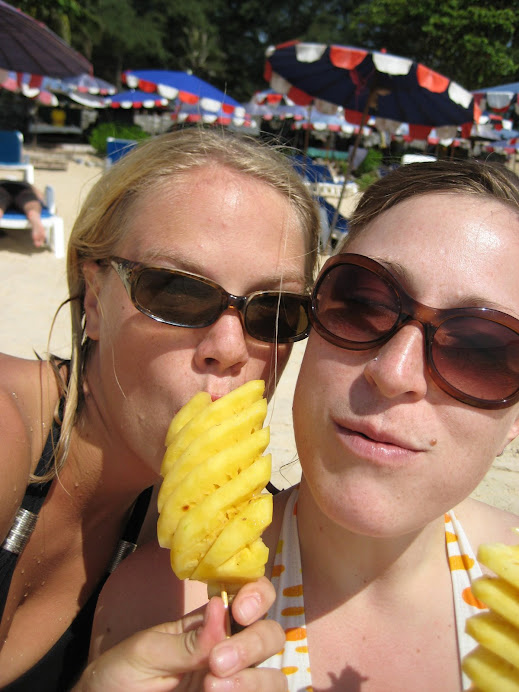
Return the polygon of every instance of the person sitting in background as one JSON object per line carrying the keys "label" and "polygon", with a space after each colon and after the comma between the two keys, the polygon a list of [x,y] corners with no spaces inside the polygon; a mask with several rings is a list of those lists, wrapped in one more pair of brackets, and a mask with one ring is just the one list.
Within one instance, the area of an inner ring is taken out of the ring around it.
{"label": "person sitting in background", "polygon": [[41,219],[43,197],[39,191],[32,185],[24,181],[0,180],[0,220],[8,209],[13,208],[23,213],[27,218],[31,226],[32,238],[34,246],[38,248],[44,246],[46,239],[46,232]]}
{"label": "person sitting in background", "polygon": [[[284,648],[260,665],[285,671],[289,691],[366,692],[428,692],[469,690],[470,682],[462,675],[460,661],[476,644],[465,632],[465,619],[485,606],[471,595],[471,583],[483,573],[474,550],[480,543],[513,542],[517,516],[469,498],[497,457],[519,433],[519,180],[509,172],[482,162],[439,161],[402,166],[368,187],[350,219],[350,232],[337,253],[326,262],[313,289],[310,312],[312,327],[296,385],[293,408],[295,438],[302,471],[301,484],[274,497],[274,520],[262,537],[271,550],[266,571],[276,588],[277,598],[267,617],[280,623],[288,636]],[[162,594],[183,589],[190,608],[205,599],[205,586],[196,582],[179,583],[171,572],[169,553],[154,541],[141,548],[109,579],[99,601],[92,640],[92,657],[107,650],[140,628],[178,617],[179,598],[165,605]],[[155,659],[148,632],[134,635],[150,643],[149,660]]]}
{"label": "person sitting in background", "polygon": [[[72,353],[70,361],[53,356],[35,361],[0,355],[1,466],[0,541],[0,687],[5,691],[69,690],[86,664],[93,615],[100,588],[119,560],[135,547],[152,486],[158,482],[166,432],[173,415],[200,389],[217,399],[249,380],[264,379],[266,396],[271,397],[296,341],[308,335],[307,303],[317,257],[318,216],[312,197],[281,151],[251,139],[195,128],[151,138],[128,153],[96,183],[83,205],[69,239],[67,266],[72,324]],[[246,689],[279,689],[284,677],[258,670],[237,670],[276,650],[282,641],[276,623],[257,622],[225,644],[238,654],[238,666],[227,667]],[[216,638],[225,636],[218,604],[208,614],[199,650],[153,633],[153,640],[164,644],[160,672],[162,679],[202,667],[201,675],[211,668],[210,652]],[[261,618],[272,599],[272,586],[264,582],[248,585],[249,613],[245,609],[246,595],[233,606],[237,620],[245,625]],[[81,690],[98,680],[98,665],[83,678]],[[193,620],[166,627],[167,632],[182,632]],[[157,667],[147,669],[150,679],[157,675]]]}

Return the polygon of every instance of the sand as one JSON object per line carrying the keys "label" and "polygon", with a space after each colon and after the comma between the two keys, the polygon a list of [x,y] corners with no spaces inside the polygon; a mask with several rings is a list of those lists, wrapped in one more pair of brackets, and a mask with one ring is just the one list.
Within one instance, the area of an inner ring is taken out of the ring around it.
{"label": "sand", "polygon": [[[56,309],[67,296],[65,259],[58,259],[47,249],[34,249],[29,231],[8,231],[7,237],[0,238],[0,299],[2,307],[2,319],[0,323],[0,351],[26,358],[32,358],[35,351],[43,355],[48,349],[48,335]],[[67,239],[78,211],[88,192],[103,171],[103,163],[95,157],[73,148],[52,153],[27,147],[28,152],[35,165],[35,185],[42,190],[47,185],[54,187],[58,214],[63,217]],[[282,377],[274,399],[270,404],[271,446],[274,468],[272,481],[277,487],[284,488],[299,480],[301,472],[297,457],[292,429],[291,410],[293,390],[306,342],[300,342],[295,345],[291,359]],[[495,462],[486,477],[472,496],[495,506],[519,514],[519,441],[511,444]],[[50,351],[65,356],[69,354],[70,347],[68,306],[64,307],[57,320],[50,343]],[[341,207],[341,213],[348,213],[354,201],[349,197]],[[458,463],[469,463],[461,458]]]}

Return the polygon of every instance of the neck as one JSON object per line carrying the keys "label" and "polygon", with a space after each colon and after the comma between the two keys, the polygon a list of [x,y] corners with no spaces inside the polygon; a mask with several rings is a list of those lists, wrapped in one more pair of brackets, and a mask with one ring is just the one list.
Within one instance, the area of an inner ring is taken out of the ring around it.
{"label": "neck", "polygon": [[125,445],[122,439],[106,428],[98,409],[91,398],[87,398],[86,404],[77,423],[72,432],[68,457],[58,480],[60,487],[69,500],[69,510],[85,518],[89,516],[94,517],[96,522],[102,521],[104,516],[113,520],[114,516],[123,516],[143,489],[157,482],[158,476]]}
{"label": "neck", "polygon": [[[316,503],[303,477],[301,484],[298,503],[298,528],[305,587],[305,594],[320,584],[321,595],[327,602],[327,607],[344,601],[361,592],[372,595],[378,599],[398,598],[406,592],[406,584],[411,590],[413,583],[420,583],[424,571],[437,570],[442,571],[446,565],[445,554],[444,522],[443,517],[412,533],[396,536],[374,536],[355,533],[329,519]],[[322,583],[326,584],[326,595],[322,594]]]}

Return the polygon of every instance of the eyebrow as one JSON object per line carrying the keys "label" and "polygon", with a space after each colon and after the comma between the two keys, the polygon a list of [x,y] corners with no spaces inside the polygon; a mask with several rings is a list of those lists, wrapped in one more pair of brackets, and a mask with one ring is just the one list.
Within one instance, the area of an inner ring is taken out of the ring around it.
{"label": "eyebrow", "polygon": [[[508,307],[494,301],[486,297],[473,293],[463,297],[452,307],[456,308],[475,307],[482,307],[496,310],[512,316],[518,318],[519,316]],[[403,265],[398,262],[385,260],[381,258],[371,257],[385,267],[403,286],[406,291],[410,289],[406,287],[413,286],[413,280],[411,274]]]}
{"label": "eyebrow", "polygon": [[[177,269],[201,276],[216,281],[213,277],[207,276],[200,266],[186,257],[173,257],[162,252],[153,250],[146,253],[140,261],[143,264],[168,269]],[[262,277],[254,290],[283,290],[284,285],[297,285],[297,291],[295,288],[289,289],[295,292],[303,292],[306,284],[305,277],[291,270],[286,270],[281,276],[277,275],[271,275]]]}

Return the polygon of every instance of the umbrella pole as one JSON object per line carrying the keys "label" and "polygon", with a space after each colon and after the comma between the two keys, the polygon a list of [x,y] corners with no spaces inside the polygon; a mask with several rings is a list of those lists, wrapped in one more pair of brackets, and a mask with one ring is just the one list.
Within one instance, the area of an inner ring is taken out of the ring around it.
{"label": "umbrella pole", "polygon": [[311,123],[311,116],[312,108],[311,103],[308,108],[307,124],[307,128],[305,129],[304,144],[304,153],[306,157],[307,153],[309,147],[309,143]]}
{"label": "umbrella pole", "polygon": [[371,92],[368,97],[362,115],[358,134],[356,136],[351,156],[348,156],[348,161],[343,183],[335,212],[332,221],[328,243],[328,246],[331,240],[331,236],[337,224],[340,209],[348,179],[353,167],[353,163],[357,152],[362,134],[362,131],[368,119],[368,112],[372,97],[373,92]]}

